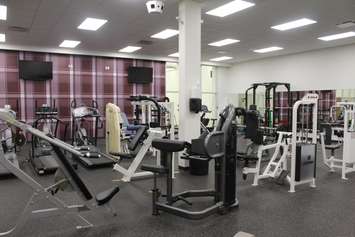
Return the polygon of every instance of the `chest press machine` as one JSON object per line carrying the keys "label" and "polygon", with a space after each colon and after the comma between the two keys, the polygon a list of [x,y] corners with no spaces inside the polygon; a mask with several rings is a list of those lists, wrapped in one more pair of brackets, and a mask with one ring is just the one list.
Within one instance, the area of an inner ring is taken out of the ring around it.
{"label": "chest press machine", "polygon": [[[0,236],[10,235],[17,236],[20,229],[29,217],[36,217],[40,218],[57,215],[73,217],[79,224],[75,227],[78,229],[93,227],[92,223],[81,215],[81,212],[85,212],[101,206],[106,207],[112,214],[117,215],[110,205],[111,199],[119,192],[119,188],[115,187],[97,194],[95,198],[73,168],[72,165],[64,154],[63,150],[77,156],[86,156],[72,146],[56,138],[47,136],[46,134],[24,123],[17,121],[9,111],[5,109],[0,109],[0,119],[9,125],[22,130],[40,138],[52,145],[54,150],[59,167],[56,174],[57,180],[53,185],[46,187],[39,183],[6,158],[5,158],[3,149],[0,145],[0,163],[19,179],[28,185],[33,190],[33,194],[15,225],[9,230],[4,232],[0,232]],[[82,204],[74,205],[67,204],[55,194],[59,191],[64,191],[64,189],[75,191],[78,195]],[[53,206],[49,208],[37,209],[36,205],[40,205],[43,200],[49,201]]]}
{"label": "chest press machine", "polygon": [[142,171],[140,172],[137,171],[140,165],[145,157],[151,146],[153,139],[163,137],[163,132],[158,129],[153,128],[149,129],[145,126],[140,126],[137,131],[134,137],[130,142],[128,146],[129,153],[125,153],[121,152],[120,139],[121,134],[119,114],[121,113],[119,107],[111,103],[106,105],[106,149],[108,154],[118,161],[122,159],[133,159],[128,168],[123,166],[117,162],[113,168],[116,171],[120,172],[123,176],[121,180],[125,182],[130,182],[134,178],[141,178],[153,175],[151,172]]}
{"label": "chest press machine", "polygon": [[[259,180],[269,178],[277,179],[280,181],[285,178],[290,186],[289,192],[295,192],[295,186],[303,184],[310,184],[311,187],[315,187],[316,165],[317,124],[318,102],[318,94],[306,94],[303,98],[295,103],[293,107],[292,126],[292,132],[278,132],[278,139],[276,143],[268,145],[260,146],[258,150],[258,159],[255,167],[251,168],[247,167],[243,168],[243,175],[254,174],[253,186],[257,186],[259,184]],[[271,158],[265,169],[262,172],[261,162],[263,152],[267,150],[274,150]],[[291,159],[291,163],[288,168],[287,159]]]}
{"label": "chest press machine", "polygon": [[[152,191],[152,195],[153,215],[158,215],[161,210],[179,216],[190,219],[201,219],[217,212],[222,214],[239,205],[236,193],[236,127],[235,123],[236,113],[234,106],[228,105],[221,114],[214,131],[208,134],[203,143],[206,157],[194,156],[186,156],[185,159],[190,159],[209,160],[214,159],[215,165],[215,185],[214,189],[206,190],[189,190],[181,193],[173,194],[173,182],[172,175],[174,171],[172,159],[174,152],[181,151],[190,146],[187,142],[165,139],[157,139],[152,142],[153,147],[161,151],[161,157],[163,165],[151,166],[153,165],[143,165],[142,170],[148,171],[154,173],[154,185]],[[196,211],[191,211],[180,207],[172,206],[178,201],[182,201],[191,204],[186,198],[192,197],[210,197],[214,198],[214,204],[202,210]],[[161,193],[157,186],[157,174],[166,174],[166,202],[159,201]]]}

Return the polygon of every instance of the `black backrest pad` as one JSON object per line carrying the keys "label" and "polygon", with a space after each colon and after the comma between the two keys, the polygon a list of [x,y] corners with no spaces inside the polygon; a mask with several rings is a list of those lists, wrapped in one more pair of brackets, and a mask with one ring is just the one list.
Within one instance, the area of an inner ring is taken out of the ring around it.
{"label": "black backrest pad", "polygon": [[71,180],[74,182],[76,187],[78,187],[78,188],[82,195],[86,200],[90,200],[94,197],[92,195],[85,184],[82,180],[78,175],[74,169],[71,164],[67,159],[63,152],[61,151],[59,147],[52,145],[55,152],[60,161],[63,165],[67,172],[70,176]]}
{"label": "black backrest pad", "polygon": [[135,150],[141,140],[141,138],[142,140],[147,129],[147,127],[146,126],[142,126],[140,127],[139,127],[137,131],[135,136],[134,137],[128,145],[128,149],[132,151]]}
{"label": "black backrest pad", "polygon": [[245,120],[246,124],[245,137],[251,139],[253,139],[257,137],[258,123],[258,115],[256,111],[250,110],[246,112]]}

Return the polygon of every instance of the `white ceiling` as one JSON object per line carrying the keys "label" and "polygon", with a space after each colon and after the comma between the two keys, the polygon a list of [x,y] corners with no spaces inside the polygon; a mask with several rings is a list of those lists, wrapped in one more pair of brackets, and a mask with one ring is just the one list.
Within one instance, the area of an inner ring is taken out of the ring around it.
{"label": "white ceiling", "polygon": [[[150,35],[167,28],[178,28],[176,17],[178,13],[178,0],[165,0],[165,12],[161,15],[148,15],[145,6],[145,0],[8,0],[3,2],[8,6],[8,21],[0,21],[0,32],[6,32],[7,41],[3,47],[7,45],[14,45],[26,47],[39,47],[56,49],[64,39],[78,40],[82,42],[77,49],[83,51],[93,51],[105,53],[115,52],[119,49],[129,45],[136,45],[141,40],[148,40],[153,41],[153,45],[144,45],[139,54],[156,57],[164,57],[177,51],[179,38],[175,37],[167,40],[151,39]],[[341,29],[337,28],[336,24],[349,20],[355,20],[355,0],[247,0],[255,3],[255,6],[224,18],[220,18],[204,14],[207,11],[227,2],[229,0],[201,0],[203,5],[202,46],[202,58],[206,61],[211,58],[225,55],[234,57],[233,62],[238,62],[257,59],[263,57],[288,54],[347,44],[355,43],[355,38],[328,42],[319,41],[317,37],[346,31],[355,30],[355,28]],[[271,26],[292,20],[305,17],[317,20],[317,24],[294,30],[281,32],[270,29]],[[107,23],[97,32],[77,30],[77,26],[87,17],[94,17],[108,19]],[[241,41],[240,43],[219,48],[208,46],[208,43],[225,38],[235,38]],[[254,49],[263,48],[274,45],[281,46],[286,50],[261,55],[251,51]],[[28,28],[28,32],[17,32],[8,30],[10,26],[16,26]]]}

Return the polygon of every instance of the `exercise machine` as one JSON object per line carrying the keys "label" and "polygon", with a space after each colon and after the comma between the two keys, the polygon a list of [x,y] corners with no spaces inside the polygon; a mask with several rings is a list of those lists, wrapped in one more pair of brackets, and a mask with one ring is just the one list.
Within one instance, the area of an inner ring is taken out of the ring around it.
{"label": "exercise machine", "polygon": [[[230,105],[225,108],[221,114],[214,131],[208,134],[205,139],[203,145],[206,156],[185,156],[185,159],[190,159],[209,160],[214,159],[215,163],[215,188],[210,190],[191,190],[175,194],[173,192],[173,182],[172,173],[174,172],[173,165],[173,153],[182,151],[186,148],[193,145],[183,141],[164,139],[156,139],[152,142],[152,146],[161,151],[161,156],[162,164],[157,166],[151,165],[143,165],[141,170],[149,171],[154,173],[154,185],[152,191],[152,201],[153,215],[158,215],[160,210],[182,217],[190,219],[201,219],[215,213],[224,214],[233,208],[239,205],[236,193],[236,127],[235,123],[236,113],[234,106]],[[188,204],[192,204],[186,199],[192,197],[212,197],[214,200],[214,204],[202,210],[196,211],[192,211],[179,207],[173,205],[178,201],[183,201]],[[157,186],[157,174],[166,175],[166,186],[167,190],[165,196],[167,201],[159,201],[161,193]]]}
{"label": "exercise machine", "polygon": [[[19,168],[19,162],[16,154],[18,144],[19,145],[23,145],[26,143],[26,139],[20,132],[18,135],[14,132],[12,128],[7,125],[6,123],[2,123],[2,128],[0,131],[1,140],[1,144],[4,154],[4,158],[9,161],[17,168]],[[12,173],[4,166],[0,164],[0,177],[7,177],[12,176]],[[6,106],[2,109],[6,111],[15,118],[16,118],[16,112],[12,110],[10,105],[4,105]]]}
{"label": "exercise machine", "polygon": [[[249,91],[252,91],[252,105],[256,105],[256,92],[259,87],[264,87],[265,89],[264,93],[265,97],[265,101],[264,104],[265,108],[264,115],[264,127],[271,127],[282,126],[286,127],[287,132],[291,129],[292,113],[292,108],[291,87],[289,83],[269,82],[271,83],[255,83],[251,85],[251,87],[246,90],[245,95],[245,109],[248,110],[250,105],[248,99]],[[286,88],[287,97],[286,106],[282,106],[280,95],[280,93],[277,93],[277,88],[282,87]],[[286,110],[287,117],[287,121],[281,121],[281,115],[283,112],[283,110]]]}
{"label": "exercise machine", "polygon": [[[322,127],[321,140],[321,144],[323,159],[324,164],[329,168],[331,172],[335,172],[335,169],[340,169],[342,179],[347,180],[346,174],[351,172],[355,172],[355,159],[353,155],[355,151],[355,139],[354,135],[355,131],[355,109],[354,103],[341,102],[334,106],[333,106],[331,110],[340,109],[341,111],[342,117],[341,121],[334,120],[329,123],[323,123],[321,127]],[[342,148],[342,158],[336,158],[335,151]],[[331,154],[329,158],[326,151],[326,150],[330,150]],[[332,115],[335,111],[331,111]]]}
{"label": "exercise machine", "polygon": [[[97,102],[93,101],[91,107],[83,105],[77,106],[76,100],[73,100],[71,104],[72,110],[72,144],[78,151],[85,152],[86,156],[74,156],[75,160],[76,159],[87,168],[97,168],[111,166],[114,164],[114,160],[113,160],[108,156],[100,151],[101,150],[97,147],[98,129],[103,127],[103,123],[100,118],[102,117],[98,108]],[[92,130],[91,135],[89,130]],[[86,123],[86,127],[83,125]]]}
{"label": "exercise machine", "polygon": [[[53,156],[55,156],[52,146],[47,142],[35,136],[32,136],[31,148],[30,153],[29,159],[30,163],[33,167],[37,174],[41,175],[54,173],[59,166],[56,160]],[[61,121],[58,117],[58,112],[55,105],[55,100],[53,100],[53,104],[49,105],[48,104],[44,104],[40,107],[37,106],[37,100],[35,103],[35,114],[37,118],[33,123],[33,127],[40,130],[49,136],[53,137],[57,137],[60,132],[60,126],[64,126],[64,135],[63,139],[65,140],[68,124]]]}
{"label": "exercise machine", "polygon": [[[280,184],[285,179],[290,185],[289,192],[295,192],[295,186],[303,184],[310,184],[311,187],[315,187],[316,167],[316,158],[317,140],[318,136],[317,131],[318,94],[306,94],[303,98],[295,103],[293,107],[292,126],[292,132],[278,132],[278,138],[276,143],[258,147],[258,160],[254,168],[246,167],[243,170],[243,175],[254,174],[253,186],[257,186],[259,184],[259,180],[269,178],[277,179]],[[274,150],[271,158],[263,172],[261,166],[262,156],[263,152],[267,150]],[[289,158],[291,162],[290,167],[288,167],[287,162]]]}
{"label": "exercise machine", "polygon": [[[139,172],[138,169],[148,152],[151,147],[152,142],[155,138],[159,138],[163,137],[163,132],[158,128],[151,128],[148,130],[147,126],[141,125],[137,131],[135,135],[128,145],[129,153],[121,152],[120,137],[119,115],[120,111],[119,107],[111,103],[106,105],[106,146],[107,144],[106,150],[107,154],[109,154],[118,161],[114,166],[113,170],[120,172],[123,176],[121,180],[125,182],[129,182],[135,178],[143,178],[148,176],[152,176],[152,172]],[[133,159],[128,168],[125,167],[118,163],[122,159]]]}
{"label": "exercise machine", "polygon": [[[118,187],[111,188],[94,196],[87,187],[83,181],[73,168],[71,164],[68,160],[63,151],[70,153],[77,156],[86,156],[74,147],[56,138],[48,136],[43,132],[15,119],[12,113],[5,109],[0,109],[0,120],[12,126],[22,130],[24,133],[28,133],[41,139],[51,144],[56,155],[55,157],[60,167],[57,171],[55,183],[47,187],[43,186],[7,159],[5,157],[3,148],[0,145],[0,163],[19,179],[29,186],[33,190],[33,194],[24,209],[21,215],[14,226],[5,232],[0,233],[0,236],[10,235],[14,236],[18,236],[21,227],[25,224],[27,219],[33,217],[44,218],[48,216],[59,215],[59,216],[72,217],[78,222],[77,229],[93,227],[92,223],[81,215],[84,212],[89,211],[99,207],[106,207],[112,214],[116,215],[116,213],[110,205],[110,201],[119,191]],[[56,194],[63,190],[69,190],[71,189],[77,193],[81,203],[74,205],[69,205]],[[51,207],[37,209],[35,205],[41,205],[43,201],[51,203]]]}

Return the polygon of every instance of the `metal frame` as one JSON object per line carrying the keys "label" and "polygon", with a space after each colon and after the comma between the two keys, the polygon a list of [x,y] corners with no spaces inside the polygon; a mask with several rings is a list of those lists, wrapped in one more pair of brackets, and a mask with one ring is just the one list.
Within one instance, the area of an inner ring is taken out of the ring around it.
{"label": "metal frame", "polygon": [[[296,185],[306,184],[310,184],[311,187],[316,187],[315,182],[315,177],[306,180],[296,181],[296,147],[297,143],[301,142],[304,137],[304,134],[300,134],[297,129],[298,117],[298,110],[301,105],[309,105],[313,107],[312,112],[312,128],[307,135],[305,139],[311,139],[313,144],[317,144],[317,129],[318,101],[318,94],[306,94],[303,98],[295,103],[293,107],[292,132],[278,132],[279,136],[276,143],[259,147],[258,154],[258,160],[254,168],[243,168],[243,174],[247,174],[252,173],[254,176],[253,186],[257,186],[260,179],[271,178],[276,178],[283,171],[287,171],[287,158],[291,159],[290,171],[291,175],[287,175],[287,180],[290,186],[289,192],[294,193]],[[269,150],[271,149],[275,149],[272,157],[262,174],[260,175],[262,155],[265,150]],[[284,152],[281,154],[281,150]]]}
{"label": "metal frame", "polygon": [[[245,109],[248,110],[248,95],[250,90],[252,90],[253,100],[253,104],[257,103],[256,102],[256,92],[257,88],[261,86],[265,87],[265,122],[264,126],[269,127],[274,127],[275,125],[275,113],[276,109],[280,109],[275,106],[276,102],[276,88],[280,86],[284,86],[286,88],[288,95],[288,107],[286,107],[287,111],[288,119],[288,129],[291,129],[291,116],[292,118],[291,107],[292,101],[290,84],[288,83],[271,82],[269,83],[255,83],[251,85],[251,87],[246,90],[245,95]],[[280,113],[278,113],[278,119],[280,122]],[[271,90],[272,92],[273,97],[271,98]],[[271,104],[271,100],[272,98],[272,106]]]}
{"label": "metal frame", "polygon": [[[204,147],[208,158],[191,156],[191,157],[186,156],[186,159],[197,159],[204,160],[215,159],[215,189],[190,190],[179,193],[173,194],[173,180],[171,176],[174,172],[173,165],[173,154],[167,151],[166,164],[168,170],[167,177],[167,185],[166,202],[159,201],[160,192],[157,186],[156,173],[154,173],[154,184],[152,194],[153,215],[158,215],[160,210],[188,219],[201,219],[215,213],[224,213],[240,205],[236,193],[236,126],[234,123],[236,116],[236,110],[233,105],[228,105],[221,114],[218,123],[213,132],[208,134],[204,142]],[[214,204],[202,210],[196,211],[192,211],[173,206],[174,203],[180,200],[190,203],[186,199],[192,197],[214,197]]]}
{"label": "metal frame", "polygon": [[335,108],[340,108],[344,110],[344,116],[343,127],[334,128],[331,130],[338,130],[343,131],[343,137],[340,141],[337,139],[335,139],[342,143],[343,149],[342,155],[343,154],[342,158],[337,158],[334,156],[327,157],[326,149],[325,144],[325,134],[323,133],[320,134],[321,144],[323,159],[323,163],[329,168],[331,172],[335,172],[335,168],[340,169],[341,171],[341,177],[343,180],[347,180],[346,174],[353,172],[355,172],[355,158],[353,154],[355,153],[355,135],[354,137],[355,129],[355,103],[349,102],[341,102],[331,108],[331,115]]}
{"label": "metal frame", "polygon": [[[124,175],[123,176],[121,180],[125,182],[130,182],[133,178],[138,178],[150,177],[154,175],[150,172],[141,171],[143,172],[137,172],[138,167],[139,167],[143,160],[145,156],[151,147],[152,143],[153,140],[157,138],[162,138],[163,136],[163,132],[159,129],[154,129],[152,128],[148,130],[148,136],[144,141],[139,151],[131,163],[128,168],[126,168],[117,163],[116,163],[113,168],[116,172],[117,171]],[[160,164],[160,160],[158,158],[157,160],[157,164]]]}
{"label": "metal frame", "polygon": [[[33,189],[33,194],[29,200],[21,215],[14,226],[8,230],[0,233],[0,236],[12,235],[16,236],[21,227],[25,224],[27,219],[31,217],[43,217],[55,215],[59,215],[63,216],[68,215],[72,216],[79,224],[75,227],[78,229],[93,227],[91,223],[80,214],[80,212],[88,211],[92,209],[92,207],[97,207],[97,205],[93,199],[91,193],[87,190],[88,193],[81,192],[82,189],[73,180],[71,175],[67,169],[65,164],[58,159],[58,163],[62,171],[67,179],[58,182],[48,187],[43,186],[19,168],[5,158],[4,152],[1,145],[0,148],[0,163],[14,175]],[[75,155],[81,156],[82,154],[72,146],[58,139],[49,137],[44,133],[24,123],[17,121],[6,109],[0,109],[0,119],[7,123],[44,140],[52,144],[56,151],[57,150],[62,149]],[[67,205],[64,201],[53,195],[53,191],[64,182],[69,182],[78,195],[82,202],[80,205]],[[39,203],[40,204],[42,200],[49,200],[54,207],[42,209],[36,209],[35,205]],[[103,205],[110,210],[114,214],[115,214],[114,210],[107,204]]]}

